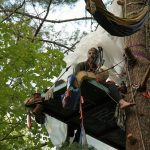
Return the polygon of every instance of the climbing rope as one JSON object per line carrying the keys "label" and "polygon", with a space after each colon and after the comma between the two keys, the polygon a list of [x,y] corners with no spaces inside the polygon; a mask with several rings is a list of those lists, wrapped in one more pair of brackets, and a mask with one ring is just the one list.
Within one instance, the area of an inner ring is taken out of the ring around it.
{"label": "climbing rope", "polygon": [[[145,150],[145,147],[143,139],[143,135],[142,134],[140,125],[139,120],[137,114],[138,113],[136,113],[135,113],[137,121],[138,127],[140,131],[139,130],[141,139],[143,150]],[[133,91],[133,88],[134,87],[130,86],[131,89],[131,92],[132,100],[135,104],[135,99],[134,98],[137,93],[137,88],[134,93]],[[129,82],[130,85],[131,85],[131,78],[130,73],[128,68],[127,66],[127,71]],[[136,112],[137,112],[137,109],[135,105]]]}
{"label": "climbing rope", "polygon": [[104,70],[99,73],[101,73],[105,72],[114,68],[117,66],[120,66],[118,65],[125,61],[125,59],[124,59],[122,60],[118,63],[111,67],[109,67],[109,68]]}

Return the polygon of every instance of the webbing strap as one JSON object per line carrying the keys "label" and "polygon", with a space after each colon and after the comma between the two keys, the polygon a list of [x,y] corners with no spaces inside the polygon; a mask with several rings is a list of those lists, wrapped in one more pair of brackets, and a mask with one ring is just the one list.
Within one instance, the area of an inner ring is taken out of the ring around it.
{"label": "webbing strap", "polygon": [[86,134],[83,122],[83,112],[82,105],[84,102],[83,96],[80,96],[80,113],[81,127],[80,140],[80,144],[83,144],[81,145],[87,148],[87,141]]}
{"label": "webbing strap", "polygon": [[31,113],[29,109],[27,116],[27,125],[28,129],[31,129],[32,125],[31,120]]}

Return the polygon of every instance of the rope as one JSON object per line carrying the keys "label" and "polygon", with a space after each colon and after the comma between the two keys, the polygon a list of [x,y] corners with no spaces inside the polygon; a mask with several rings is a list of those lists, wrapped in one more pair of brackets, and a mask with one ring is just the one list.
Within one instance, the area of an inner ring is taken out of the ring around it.
{"label": "rope", "polygon": [[[127,64],[126,65],[126,69],[129,81],[129,85],[131,89],[131,94],[133,101],[135,101],[134,98],[135,94],[136,96],[137,90],[136,90],[134,94],[133,91],[131,83],[131,79]],[[138,122],[138,126],[140,130],[140,132],[139,130],[142,141],[143,150],[145,150],[145,148],[142,136],[141,129],[139,122],[139,120],[137,116],[137,112],[136,114],[136,118]],[[123,12],[124,17],[127,17],[127,0],[125,0],[125,3],[123,9],[124,7]],[[143,45],[137,44],[133,45],[128,46],[130,47],[141,46]],[[130,37],[124,37],[124,40],[127,46],[127,39]],[[148,0],[143,0],[146,2],[144,3],[148,2]],[[136,110],[136,107],[135,108]]]}
{"label": "rope", "polygon": [[[140,131],[139,130],[142,144],[143,150],[145,150],[145,147],[142,134],[140,125],[139,120],[137,114],[138,113],[136,113],[135,112],[136,116],[138,127]],[[132,85],[131,88],[131,94],[133,101],[134,103],[135,101],[134,96],[135,96],[137,92],[137,88],[134,94],[133,92]],[[130,86],[131,84],[131,80],[130,73],[128,67],[127,68],[128,75],[129,81]],[[136,111],[137,112],[137,107],[136,109],[135,107]]]}
{"label": "rope", "polygon": [[134,56],[146,58],[148,60],[150,60],[150,57],[147,55],[146,54],[144,51],[133,51],[132,53]]}
{"label": "rope", "polygon": [[69,70],[72,65],[71,63],[71,65],[66,68],[66,69],[57,79],[52,85],[50,89],[53,88],[56,82]]}
{"label": "rope", "polygon": [[105,72],[114,68],[117,66],[119,66],[119,64],[120,64],[126,59],[124,58],[123,60],[111,67],[107,69],[100,72],[101,73]]}
{"label": "rope", "polygon": [[103,48],[102,47],[98,47],[98,60],[97,64],[98,66],[96,70],[97,72],[104,63],[103,54]]}
{"label": "rope", "polygon": [[117,104],[119,103],[108,93],[104,90],[107,95]]}
{"label": "rope", "polygon": [[131,45],[126,46],[130,48],[133,47],[137,47],[142,46],[140,47],[145,47],[145,45],[143,44],[134,44],[132,45]]}
{"label": "rope", "polygon": [[[136,49],[132,53],[134,56],[139,56],[139,57],[142,57],[147,59],[150,60],[150,56],[146,55],[146,53],[144,51],[136,50]],[[133,45],[129,45],[127,47],[132,48],[132,47],[144,47],[144,48],[147,48],[147,41],[146,41],[146,45],[145,44],[133,44]],[[146,38],[147,38],[147,35]],[[147,32],[146,33],[147,34]],[[142,39],[141,39],[142,40]],[[147,39],[146,40],[147,40]]]}

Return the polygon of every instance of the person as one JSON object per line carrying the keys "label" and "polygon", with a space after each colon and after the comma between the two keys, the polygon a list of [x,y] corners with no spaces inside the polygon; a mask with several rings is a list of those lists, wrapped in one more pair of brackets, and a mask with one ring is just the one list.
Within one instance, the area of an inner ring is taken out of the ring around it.
{"label": "person", "polygon": [[[99,52],[96,48],[93,47],[88,50],[87,58],[88,57],[86,61],[81,62],[76,65],[75,70],[73,75],[69,76],[67,84],[67,88],[64,99],[64,105],[62,106],[66,107],[65,106],[68,101],[71,94],[71,90],[79,87],[77,81],[75,77],[80,71],[85,71],[94,73],[96,75],[96,79],[98,83],[99,82],[103,84],[107,87],[108,87],[109,91],[110,91],[110,95],[118,102],[121,109],[124,109],[131,106],[136,105],[133,103],[127,102],[127,101],[123,99],[116,85],[114,84],[109,84],[113,82],[108,82],[107,84],[106,80],[109,76],[108,71],[104,71],[104,70],[101,66],[101,69],[97,63],[96,64],[98,58]],[[102,50],[102,47],[100,47],[98,48]],[[73,79],[73,80],[70,79],[74,78]]]}
{"label": "person", "polygon": [[[86,71],[95,73],[96,69],[97,71],[98,65],[96,64],[98,57],[98,50],[95,48],[93,47],[89,49],[88,52],[87,57],[88,57],[86,61],[78,63],[76,67],[75,68],[74,75],[78,75],[76,74],[80,71]],[[102,49],[100,46],[99,49]]]}
{"label": "person", "polygon": [[87,57],[88,57],[86,61],[81,62],[77,64],[74,70],[74,73],[68,77],[67,82],[67,89],[65,93],[65,95],[62,102],[63,103],[63,107],[65,107],[71,96],[71,91],[74,89],[79,88],[79,85],[77,81],[76,76],[80,71],[84,71],[96,73],[94,72],[97,70],[98,66],[96,63],[96,62],[98,58],[98,50],[95,48],[93,47],[89,49],[88,52]]}

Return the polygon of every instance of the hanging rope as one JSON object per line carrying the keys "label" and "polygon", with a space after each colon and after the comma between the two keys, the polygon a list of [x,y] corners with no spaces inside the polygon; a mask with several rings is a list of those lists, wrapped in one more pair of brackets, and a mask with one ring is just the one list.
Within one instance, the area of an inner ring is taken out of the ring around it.
{"label": "hanging rope", "polygon": [[[142,134],[140,125],[139,120],[137,114],[137,107],[135,107],[135,111],[136,111],[135,115],[136,117],[139,130],[142,144],[143,150],[145,150],[145,147],[143,139],[143,135]],[[132,100],[135,104],[135,99],[134,98],[137,92],[137,88],[134,93],[133,90],[132,86],[129,87],[131,88],[131,92]],[[128,68],[127,66],[127,70],[129,82],[130,86],[132,84],[131,82],[131,78],[130,73]]]}
{"label": "hanging rope", "polygon": [[118,65],[125,61],[125,59],[124,59],[122,60],[118,63],[111,67],[109,67],[109,68],[104,70],[99,73],[101,73],[105,72],[114,68],[117,66],[120,66]]}

